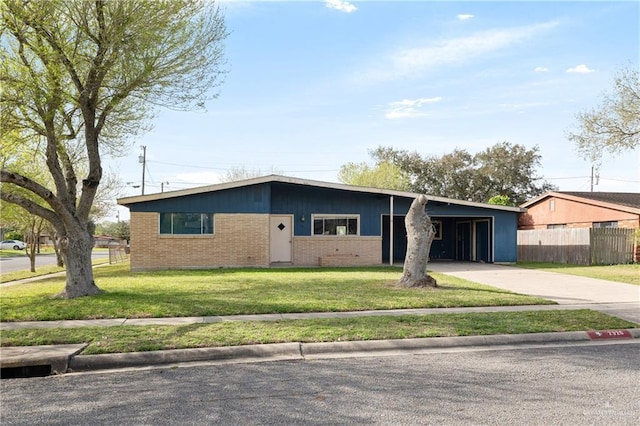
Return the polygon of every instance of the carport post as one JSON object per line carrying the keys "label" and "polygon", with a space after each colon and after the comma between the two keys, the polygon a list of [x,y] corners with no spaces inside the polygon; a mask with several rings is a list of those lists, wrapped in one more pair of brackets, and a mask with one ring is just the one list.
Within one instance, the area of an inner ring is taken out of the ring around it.
{"label": "carport post", "polygon": [[390,258],[389,262],[392,267],[394,263],[394,255],[393,251],[394,241],[394,228],[393,224],[394,220],[394,196],[390,196],[390,222],[389,226],[390,232],[389,230],[390,236],[390,241],[389,254]]}

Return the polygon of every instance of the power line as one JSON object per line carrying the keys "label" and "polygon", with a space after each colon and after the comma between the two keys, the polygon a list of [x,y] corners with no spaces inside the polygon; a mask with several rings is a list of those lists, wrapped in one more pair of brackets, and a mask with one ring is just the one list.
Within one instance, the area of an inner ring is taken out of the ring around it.
{"label": "power line", "polygon": [[[181,164],[175,163],[163,162],[152,160],[147,160],[147,163],[153,163],[172,166],[190,168],[205,169],[209,170],[228,171],[232,170],[234,166],[245,166],[241,164],[230,165],[230,167],[223,167],[201,166],[189,164]],[[306,169],[304,170],[285,170],[282,172],[291,173],[303,173],[326,172],[336,172],[340,169]]]}

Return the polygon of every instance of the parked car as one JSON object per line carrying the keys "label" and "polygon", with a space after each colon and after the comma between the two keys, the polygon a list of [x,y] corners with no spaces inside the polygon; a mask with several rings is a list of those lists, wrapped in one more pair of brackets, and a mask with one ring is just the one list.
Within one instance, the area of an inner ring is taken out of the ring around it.
{"label": "parked car", "polygon": [[0,249],[8,249],[21,250],[25,249],[26,245],[25,243],[19,240],[3,240],[0,244]]}

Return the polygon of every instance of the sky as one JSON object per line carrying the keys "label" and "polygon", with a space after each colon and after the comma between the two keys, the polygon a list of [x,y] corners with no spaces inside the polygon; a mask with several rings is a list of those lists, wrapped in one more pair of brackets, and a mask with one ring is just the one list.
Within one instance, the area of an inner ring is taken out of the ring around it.
{"label": "sky", "polygon": [[[496,1],[241,1],[220,1],[229,35],[224,44],[227,73],[215,99],[207,103],[205,111],[184,112],[161,110],[153,121],[153,129],[133,141],[129,155],[105,160],[106,168],[127,184],[122,196],[140,195],[142,175],[141,146],[146,146],[145,194],[214,184],[234,168],[338,183],[337,173],[348,162],[374,164],[369,152],[380,145],[439,156],[460,148],[474,154],[502,141],[538,148],[543,160],[537,174],[564,191],[590,191],[591,163],[579,157],[566,132],[577,130],[576,114],[598,107],[605,92],[611,90],[616,71],[640,64],[640,3],[636,1],[576,2],[554,1],[518,2]],[[616,157],[604,157],[594,191],[640,192],[640,148]],[[128,219],[128,208],[118,207],[119,219]]]}

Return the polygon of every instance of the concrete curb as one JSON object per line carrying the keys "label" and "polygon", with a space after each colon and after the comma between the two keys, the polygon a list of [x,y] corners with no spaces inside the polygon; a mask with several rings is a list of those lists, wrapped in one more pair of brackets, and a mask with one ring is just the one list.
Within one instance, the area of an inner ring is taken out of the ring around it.
{"label": "concrete curb", "polygon": [[[571,332],[541,333],[524,334],[425,338],[411,339],[309,343],[301,342],[224,347],[188,349],[97,355],[72,355],[69,360],[67,372],[78,372],[196,362],[211,362],[220,361],[249,362],[287,360],[321,359],[362,355],[404,354],[417,353],[430,350],[481,347],[487,348],[516,345],[585,342],[593,341],[585,331]],[[640,329],[627,329],[633,339],[640,338]]]}
{"label": "concrete curb", "polygon": [[214,361],[223,361],[232,360],[240,362],[247,362],[261,360],[286,360],[301,359],[300,342],[287,343],[207,348],[183,349],[143,352],[93,355],[80,355],[72,356],[69,361],[69,372],[111,369],[191,362]]}
{"label": "concrete curb", "polygon": [[0,353],[0,367],[3,369],[25,368],[43,366],[50,366],[50,374],[62,374],[68,371],[70,362],[74,356],[80,353],[89,344],[83,343],[81,344],[50,345],[23,347],[2,347]]}

